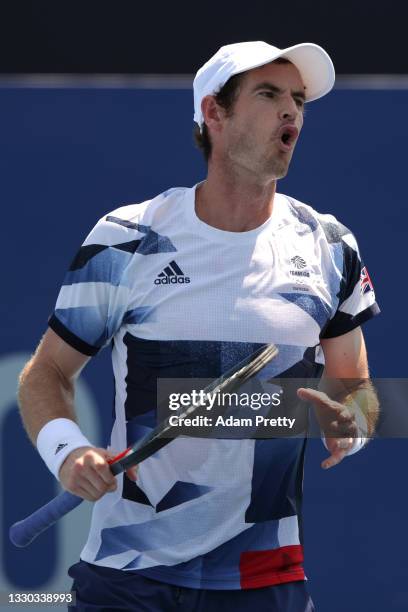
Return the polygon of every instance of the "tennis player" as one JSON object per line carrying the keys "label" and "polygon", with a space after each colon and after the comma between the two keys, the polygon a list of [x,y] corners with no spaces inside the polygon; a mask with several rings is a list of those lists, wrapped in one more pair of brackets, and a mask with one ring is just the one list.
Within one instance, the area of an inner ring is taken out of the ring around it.
{"label": "tennis player", "polygon": [[[307,42],[283,50],[259,41],[225,45],[199,70],[194,81],[194,116],[197,141],[208,161],[208,177],[195,187],[170,189],[145,202],[124,206],[102,217],[83,243],[67,274],[45,336],[21,375],[20,398],[23,421],[46,464],[67,490],[95,503],[89,537],[78,563],[69,569],[77,596],[76,610],[131,610],[149,612],[247,611],[308,612],[314,609],[305,581],[299,517],[305,439],[285,437],[266,440],[178,439],[141,464],[136,472],[114,479],[106,462],[111,450],[94,447],[75,423],[74,382],[89,359],[103,347],[111,344],[116,391],[110,448],[124,449],[156,425],[156,385],[158,378],[185,377],[215,378],[265,343],[277,344],[280,355],[269,365],[271,376],[312,377],[324,370],[326,378],[367,379],[369,374],[361,325],[379,312],[372,285],[353,234],[332,216],[276,191],[276,181],[286,175],[303,125],[304,104],[327,94],[334,85],[334,68],[325,50]],[[314,405],[329,453],[321,467],[331,468],[364,445],[373,430],[378,406],[368,384],[340,402],[321,391],[299,389],[298,396]],[[364,392],[364,409],[356,412],[350,407]]]}

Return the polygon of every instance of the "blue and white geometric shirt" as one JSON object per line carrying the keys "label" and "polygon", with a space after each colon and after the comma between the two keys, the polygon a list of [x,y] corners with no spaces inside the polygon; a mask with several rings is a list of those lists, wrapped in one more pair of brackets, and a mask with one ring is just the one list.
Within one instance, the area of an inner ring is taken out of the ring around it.
{"label": "blue and white geometric shirt", "polygon": [[[265,343],[277,344],[280,355],[269,365],[271,376],[288,375],[299,378],[317,376],[323,362],[320,339],[344,335],[379,312],[370,280],[352,233],[331,215],[319,214],[309,206],[278,193],[275,197],[273,214],[262,226],[247,232],[226,232],[207,225],[195,215],[195,188],[173,188],[146,202],[122,207],[103,217],[85,240],[64,280],[49,326],[67,342],[85,355],[93,355],[111,342],[116,395],[111,444],[114,449],[124,449],[156,425],[156,388],[158,378],[216,378]],[[142,573],[151,578],[188,587],[221,589],[252,588],[304,579],[298,519],[305,441],[298,437],[263,440],[221,440],[181,437],[141,463],[136,484],[123,476],[118,489],[95,503],[89,537],[81,556],[85,562]]]}

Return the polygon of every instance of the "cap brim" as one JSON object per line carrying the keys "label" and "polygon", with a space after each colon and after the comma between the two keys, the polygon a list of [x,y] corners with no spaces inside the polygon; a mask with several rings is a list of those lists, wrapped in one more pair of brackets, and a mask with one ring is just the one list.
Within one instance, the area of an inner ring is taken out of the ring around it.
{"label": "cap brim", "polygon": [[335,81],[335,71],[331,59],[324,49],[319,46],[312,43],[303,43],[284,49],[279,56],[289,59],[298,69],[302,78],[305,88],[306,101],[310,101],[315,100],[325,95],[333,88]]}

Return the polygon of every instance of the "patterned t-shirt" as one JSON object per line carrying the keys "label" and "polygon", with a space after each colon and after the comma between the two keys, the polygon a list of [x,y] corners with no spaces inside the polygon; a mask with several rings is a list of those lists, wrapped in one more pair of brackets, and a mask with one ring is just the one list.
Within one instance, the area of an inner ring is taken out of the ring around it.
{"label": "patterned t-shirt", "polygon": [[[267,342],[279,347],[279,355],[269,366],[269,376],[311,377],[317,375],[323,362],[320,340],[345,334],[378,313],[371,281],[362,262],[354,236],[332,216],[320,214],[307,205],[276,193],[272,216],[259,228],[242,233],[222,231],[203,223],[195,213],[195,188],[172,188],[149,201],[120,208],[102,218],[83,243],[66,276],[49,326],[74,348],[90,356],[111,342],[116,396],[110,446],[116,449],[125,448],[156,426],[156,390],[158,378],[215,378]],[[304,579],[302,550],[298,519],[305,441],[301,436],[260,440],[178,438],[141,464],[136,484],[123,475],[117,491],[107,494],[95,504],[89,537],[81,556],[86,562],[141,573],[156,580],[197,588],[231,589],[258,587]]]}

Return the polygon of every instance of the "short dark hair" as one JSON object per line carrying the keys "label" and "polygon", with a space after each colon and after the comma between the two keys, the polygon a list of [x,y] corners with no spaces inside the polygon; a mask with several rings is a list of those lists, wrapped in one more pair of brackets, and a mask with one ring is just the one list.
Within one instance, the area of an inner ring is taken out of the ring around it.
{"label": "short dark hair", "polygon": [[[216,103],[224,109],[227,116],[231,116],[233,111],[233,107],[239,93],[240,87],[248,71],[246,71],[232,76],[223,86],[215,96]],[[207,163],[211,155],[212,145],[208,129],[205,123],[203,123],[201,130],[197,123],[194,128],[193,135],[196,146],[201,150]],[[277,58],[274,63],[284,64],[291,63],[287,58]]]}
{"label": "short dark hair", "polygon": [[[224,109],[228,117],[232,114],[233,106],[235,101],[238,96],[240,85],[245,76],[246,72],[243,72],[232,76],[223,86],[215,96],[216,103]],[[205,159],[207,162],[211,154],[212,145],[207,126],[204,122],[201,129],[198,125],[195,126],[193,135],[196,145],[203,153]]]}

